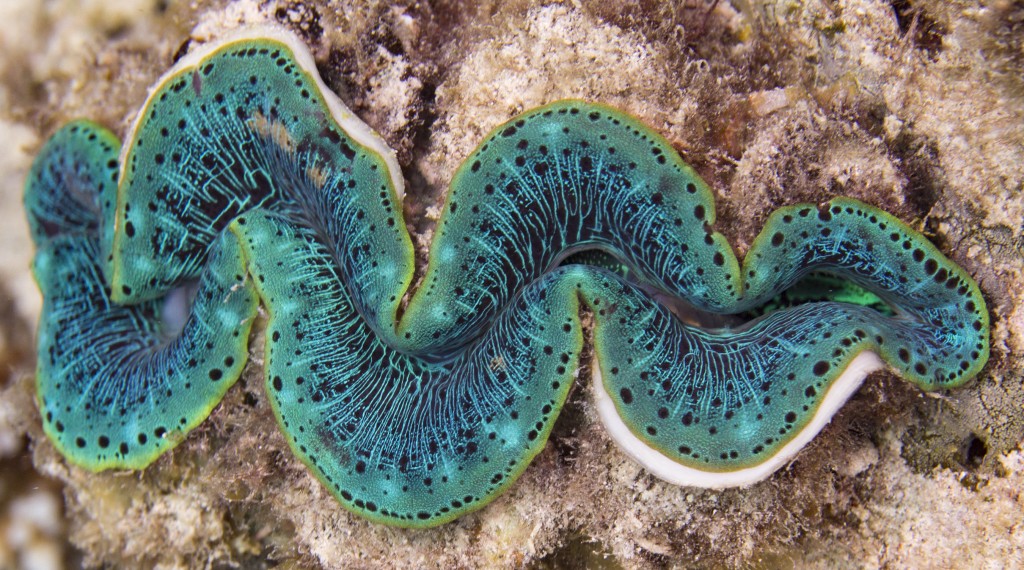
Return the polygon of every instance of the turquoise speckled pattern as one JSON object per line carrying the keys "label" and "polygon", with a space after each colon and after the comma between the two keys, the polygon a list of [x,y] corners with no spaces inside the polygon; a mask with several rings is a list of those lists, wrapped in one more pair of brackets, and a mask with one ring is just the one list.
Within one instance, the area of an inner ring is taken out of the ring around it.
{"label": "turquoise speckled pattern", "polygon": [[106,130],[82,120],[66,125],[47,142],[34,164],[27,183],[26,206],[37,250],[33,269],[45,300],[39,326],[37,381],[38,399],[46,433],[68,459],[91,468],[142,468],[182,440],[187,432],[203,421],[239,376],[246,361],[249,332],[258,303],[236,241],[229,238],[220,239],[197,285],[187,321],[168,326],[161,299],[127,306],[112,304],[103,269],[110,250],[102,238],[115,187],[117,139]]}
{"label": "turquoise speckled pattern", "polygon": [[[510,486],[543,448],[579,367],[585,340],[581,311],[592,313],[596,379],[634,443],[696,478],[690,484],[768,466],[741,485],[765,476],[820,428],[866,375],[861,355],[874,354],[898,376],[926,390],[956,388],[977,374],[988,358],[988,312],[975,282],[918,233],[883,211],[849,198],[784,207],[773,213],[741,263],[715,225],[711,190],[661,136],[614,108],[566,100],[526,112],[494,130],[464,162],[451,182],[422,283],[399,314],[414,273],[414,251],[402,214],[400,178],[385,146],[324,88],[301,42],[277,29],[237,35],[186,58],[157,84],[119,156],[116,137],[89,122],[71,123],[44,145],[26,185],[26,205],[38,251],[34,270],[45,300],[39,335],[38,396],[47,435],[72,462],[91,469],[145,467],[206,417],[241,372],[258,301],[266,310],[265,383],[278,421],[293,450],[348,510],[374,521],[402,526],[434,526],[480,508]],[[679,319],[680,308],[733,325],[704,329]]]}

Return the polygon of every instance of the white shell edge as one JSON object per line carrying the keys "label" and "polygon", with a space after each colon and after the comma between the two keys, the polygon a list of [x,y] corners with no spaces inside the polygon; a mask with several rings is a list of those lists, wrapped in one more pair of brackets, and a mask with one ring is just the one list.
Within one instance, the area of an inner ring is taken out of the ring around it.
{"label": "white shell edge", "polygon": [[307,46],[292,32],[281,26],[270,24],[261,24],[233,30],[190,51],[165,72],[150,89],[145,102],[136,116],[123,143],[119,159],[119,184],[124,178],[128,152],[132,148],[136,133],[154,96],[162,86],[181,71],[194,67],[203,59],[216,51],[233,43],[256,39],[269,39],[281,42],[292,51],[298,64],[313,78],[324,99],[333,118],[347,134],[360,144],[378,153],[385,161],[399,202],[405,199],[404,180],[395,153],[381,137],[353,113],[323,81],[318,71],[313,57]]}
{"label": "white shell edge", "polygon": [[[884,367],[879,357],[872,352],[861,352],[847,367],[829,390],[809,424],[768,460],[754,467],[728,472],[704,471],[679,464],[637,438],[622,420],[605,388],[599,365],[594,360],[592,383],[598,414],[611,437],[622,450],[658,478],[675,485],[718,489],[751,485],[766,478],[789,461],[827,425],[838,410],[860,386],[867,375]],[[119,181],[124,179],[127,154],[153,96],[164,84],[183,70],[194,67],[207,56],[233,43],[255,39],[270,39],[281,42],[293,52],[297,62],[315,81],[334,120],[358,143],[378,153],[385,160],[399,201],[404,199],[404,180],[394,152],[381,137],[353,113],[323,81],[308,47],[295,34],[278,25],[261,24],[230,31],[213,41],[208,42],[189,52],[164,73],[150,89],[146,101],[135,118],[122,146],[119,162]]]}
{"label": "white shell edge", "polygon": [[789,442],[774,455],[758,466],[728,472],[705,471],[682,465],[640,440],[623,422],[604,386],[601,371],[595,358],[593,365],[593,388],[598,414],[611,437],[622,450],[658,478],[675,485],[716,489],[747,486],[763,480],[787,463],[829,423],[834,415],[860,386],[868,374],[884,367],[880,358],[874,352],[864,351],[854,358],[829,389],[810,422]]}

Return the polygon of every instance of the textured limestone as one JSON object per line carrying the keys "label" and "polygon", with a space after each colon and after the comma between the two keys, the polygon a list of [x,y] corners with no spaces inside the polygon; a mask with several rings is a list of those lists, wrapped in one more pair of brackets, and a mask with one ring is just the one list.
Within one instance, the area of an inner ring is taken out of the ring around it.
{"label": "textured limestone", "polygon": [[271,20],[291,26],[310,43],[327,83],[397,149],[409,183],[408,217],[424,252],[447,179],[487,131],[526,108],[571,95],[619,106],[664,134],[718,193],[721,230],[744,250],[770,211],[783,204],[848,194],[891,210],[923,230],[979,280],[993,313],[993,355],[990,366],[968,388],[936,396],[923,395],[886,374],[875,374],[826,430],[789,467],[750,489],[713,492],[673,487],[653,479],[614,447],[595,417],[585,368],[546,449],[511,490],[484,510],[436,530],[406,531],[371,525],[346,513],[289,452],[264,398],[259,366],[252,366],[218,409],[183,445],[142,473],[90,473],[67,466],[41,434],[32,400],[29,351],[3,352],[16,371],[1,388],[0,440],[32,441],[31,458],[40,472],[64,484],[68,537],[88,565],[174,567],[281,564],[296,568],[364,567],[384,563],[411,567],[558,567],[582,558],[592,567],[978,567],[995,560],[1020,564],[1024,529],[1018,522],[1024,485],[1023,411],[1024,280],[1024,9],[1012,1],[885,2],[868,0],[690,2],[445,2],[206,1],[184,4],[144,0],[128,3],[68,2],[0,5],[0,46],[11,56],[0,61],[0,123],[8,143],[0,151],[0,241],[0,276],[15,308],[5,323],[34,318],[40,302],[26,272],[31,250],[19,210],[21,179],[35,149],[63,120],[88,116],[122,132],[143,100],[148,86],[187,46],[239,25]]}

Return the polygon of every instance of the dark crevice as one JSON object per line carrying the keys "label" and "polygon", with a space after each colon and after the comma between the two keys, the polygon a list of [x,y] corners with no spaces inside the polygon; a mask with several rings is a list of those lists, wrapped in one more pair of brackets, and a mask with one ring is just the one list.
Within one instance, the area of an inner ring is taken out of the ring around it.
{"label": "dark crevice", "polygon": [[891,4],[901,35],[913,42],[914,46],[927,54],[933,61],[942,49],[942,40],[947,31],[944,26],[928,16],[920,7],[914,6],[910,0],[893,0]]}
{"label": "dark crevice", "polygon": [[302,1],[293,1],[280,4],[274,14],[276,20],[297,32],[307,44],[318,45],[323,35],[324,30],[320,22],[320,13],[316,8]]}
{"label": "dark crevice", "polygon": [[392,26],[381,22],[381,24],[373,27],[370,31],[369,36],[369,40],[373,45],[382,47],[393,55],[400,56],[406,55],[405,49],[401,42],[395,33]]}
{"label": "dark crevice", "polygon": [[172,57],[172,64],[176,63],[186,55],[189,51],[192,42],[191,38],[186,38],[180,45]]}
{"label": "dark crevice", "polygon": [[407,218],[407,223],[411,223],[413,232],[420,233],[428,231],[435,223],[425,218],[419,210],[424,206],[439,203],[444,188],[434,188],[427,180],[417,165],[421,159],[429,154],[433,128],[438,118],[436,110],[436,84],[425,80],[419,94],[419,101],[414,110],[415,115],[410,122],[411,131],[409,135],[412,142],[409,151],[412,167],[406,169],[407,191],[407,208],[414,208],[416,212],[406,212],[410,214],[417,214]]}
{"label": "dark crevice", "polygon": [[351,53],[338,49],[331,49],[328,54],[326,60],[317,60],[317,71],[326,85],[343,99],[348,99],[344,95],[360,88],[350,79],[357,71],[357,58]]}
{"label": "dark crevice", "polygon": [[975,469],[981,466],[988,452],[988,447],[985,441],[975,434],[971,433],[964,444],[963,453],[963,462],[964,466],[971,469]]}
{"label": "dark crevice", "polygon": [[942,197],[943,189],[942,172],[939,163],[937,144],[933,141],[914,134],[908,127],[891,143],[891,149],[900,161],[902,174],[907,178],[906,196],[908,204],[912,207],[914,216],[926,217]]}

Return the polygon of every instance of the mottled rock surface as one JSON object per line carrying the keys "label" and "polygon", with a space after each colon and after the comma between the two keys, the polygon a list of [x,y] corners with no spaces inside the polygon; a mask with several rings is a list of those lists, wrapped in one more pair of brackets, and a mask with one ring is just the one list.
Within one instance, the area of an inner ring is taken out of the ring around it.
{"label": "mottled rock surface", "polygon": [[[67,564],[92,566],[346,568],[384,564],[406,567],[765,567],[970,567],[1023,565],[1024,408],[1024,6],[1011,0],[926,2],[921,0],[701,1],[427,2],[261,0],[174,2],[143,0],[117,2],[57,0],[45,3],[0,2],[0,131],[6,144],[0,147],[0,316],[0,527],[14,527],[32,505],[45,511],[47,503],[13,482],[35,465],[51,498],[64,494],[64,521],[48,528],[45,517],[17,547],[6,532],[0,562],[25,559],[26,544],[52,543]],[[719,197],[719,228],[744,251],[771,210],[786,204],[847,194],[893,211],[922,231],[979,280],[993,315],[993,354],[989,365],[969,387],[941,395],[924,395],[885,373],[875,374],[822,434],[788,467],[752,488],[717,492],[672,487],[653,478],[614,447],[595,417],[585,368],[544,452],[510,491],[483,510],[435,530],[407,531],[372,525],[345,512],[289,452],[262,392],[260,339],[249,370],[214,413],[184,444],[141,473],[88,473],[66,464],[42,435],[32,398],[31,333],[41,303],[28,271],[32,248],[20,210],[21,181],[40,142],[66,120],[88,116],[123,134],[154,80],[190,46],[239,25],[277,21],[299,32],[311,46],[327,83],[396,149],[410,187],[405,212],[424,254],[447,182],[460,162],[490,129],[522,110],[568,96],[620,106],[665,135],[711,184]],[[62,556],[61,531],[72,547]]]}

